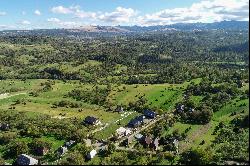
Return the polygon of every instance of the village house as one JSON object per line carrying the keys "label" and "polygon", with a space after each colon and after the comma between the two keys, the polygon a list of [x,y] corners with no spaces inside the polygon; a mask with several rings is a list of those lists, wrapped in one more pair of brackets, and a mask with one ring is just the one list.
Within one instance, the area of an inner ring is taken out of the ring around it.
{"label": "village house", "polygon": [[68,150],[68,148],[64,146],[62,146],[57,150],[59,151],[57,151],[60,156],[64,155]]}
{"label": "village house", "polygon": [[144,137],[141,139],[141,141],[145,147],[149,147],[155,149],[153,150],[158,150],[159,148],[159,138],[152,139],[152,137],[148,136]]}
{"label": "village house", "polygon": [[84,121],[85,124],[94,125],[98,124],[99,122],[99,120],[97,118],[89,116],[87,116]]}
{"label": "village house", "polygon": [[88,159],[93,159],[97,153],[97,151],[93,149],[87,156]]}
{"label": "village house", "polygon": [[17,165],[38,165],[38,160],[36,160],[36,159],[29,156],[25,154],[22,154],[18,156],[17,161]]}
{"label": "village house", "polygon": [[147,118],[154,119],[155,118],[157,114],[155,112],[148,109],[145,109],[143,112],[143,113]]}
{"label": "village house", "polygon": [[130,121],[128,125],[130,127],[134,128],[138,127],[142,124],[144,123],[145,117],[146,116],[140,115],[142,116],[138,116]]}

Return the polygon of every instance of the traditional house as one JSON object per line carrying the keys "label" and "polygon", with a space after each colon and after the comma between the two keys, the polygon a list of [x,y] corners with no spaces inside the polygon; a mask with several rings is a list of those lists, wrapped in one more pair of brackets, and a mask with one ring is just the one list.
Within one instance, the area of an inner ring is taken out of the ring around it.
{"label": "traditional house", "polygon": [[89,116],[87,116],[84,121],[86,123],[84,124],[96,125],[99,121],[97,118]]}
{"label": "traditional house", "polygon": [[61,156],[65,154],[68,150],[68,148],[64,146],[61,146],[58,150],[58,154]]}
{"label": "traditional house", "polygon": [[97,153],[97,151],[93,149],[87,156],[88,159],[93,159],[94,157]]}
{"label": "traditional house", "polygon": [[155,112],[148,109],[147,109],[143,111],[143,113],[146,117],[151,119],[155,118],[157,114]]}
{"label": "traditional house", "polygon": [[38,160],[36,160],[36,159],[29,156],[25,154],[22,154],[18,156],[17,161],[17,165],[38,165]]}

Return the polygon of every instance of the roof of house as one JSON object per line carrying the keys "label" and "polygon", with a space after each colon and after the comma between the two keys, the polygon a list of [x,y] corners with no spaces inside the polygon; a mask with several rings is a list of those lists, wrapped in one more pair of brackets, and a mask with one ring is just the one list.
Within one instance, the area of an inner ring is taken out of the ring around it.
{"label": "roof of house", "polygon": [[142,123],[137,119],[132,119],[131,121],[130,119],[129,125],[134,126],[140,125]]}
{"label": "roof of house", "polygon": [[67,152],[68,151],[67,147],[63,146],[61,146],[58,150],[59,153],[63,154]]}
{"label": "roof of house", "polygon": [[98,119],[94,117],[88,116],[87,116],[84,121],[87,123],[92,124],[96,123]]}
{"label": "roof of house", "polygon": [[93,149],[88,155],[87,157],[91,159],[97,154],[97,151]]}
{"label": "roof of house", "polygon": [[36,159],[31,157],[31,156],[25,154],[21,154],[20,156],[19,154],[17,161],[18,165],[34,165],[38,164],[38,160],[36,160]]}
{"label": "roof of house", "polygon": [[154,143],[153,141],[154,146],[158,147],[159,143],[159,138],[155,138]]}
{"label": "roof of house", "polygon": [[76,141],[71,140],[67,142],[66,141],[65,146],[68,147],[72,146],[75,142]]}
{"label": "roof of house", "polygon": [[155,112],[148,109],[145,109],[143,112],[145,116],[152,118],[153,118],[157,115],[156,114]]}
{"label": "roof of house", "polygon": [[147,138],[146,136],[144,140],[147,145],[150,145],[153,141],[151,137],[147,136]]}
{"label": "roof of house", "polygon": [[136,139],[140,139],[143,138],[143,135],[139,133],[140,134],[136,134],[135,137]]}
{"label": "roof of house", "polygon": [[145,116],[143,115],[139,115],[141,116],[136,116],[138,117],[134,118],[141,122],[143,122],[145,118]]}

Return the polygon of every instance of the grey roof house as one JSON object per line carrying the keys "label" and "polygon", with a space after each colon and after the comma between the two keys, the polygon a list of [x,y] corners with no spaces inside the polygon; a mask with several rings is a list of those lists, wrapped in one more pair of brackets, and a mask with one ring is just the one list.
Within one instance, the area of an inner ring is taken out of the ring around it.
{"label": "grey roof house", "polygon": [[152,119],[156,117],[157,114],[153,111],[148,109],[145,109],[143,112],[143,114],[147,117]]}

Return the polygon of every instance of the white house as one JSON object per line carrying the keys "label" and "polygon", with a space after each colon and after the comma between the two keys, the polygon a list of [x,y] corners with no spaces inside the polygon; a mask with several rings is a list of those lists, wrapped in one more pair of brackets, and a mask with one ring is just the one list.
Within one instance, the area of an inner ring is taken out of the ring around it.
{"label": "white house", "polygon": [[131,130],[127,129],[123,127],[121,127],[116,130],[116,131],[119,136],[126,136],[131,133]]}
{"label": "white house", "polygon": [[97,153],[97,151],[93,149],[87,156],[88,159],[93,159],[94,157]]}

